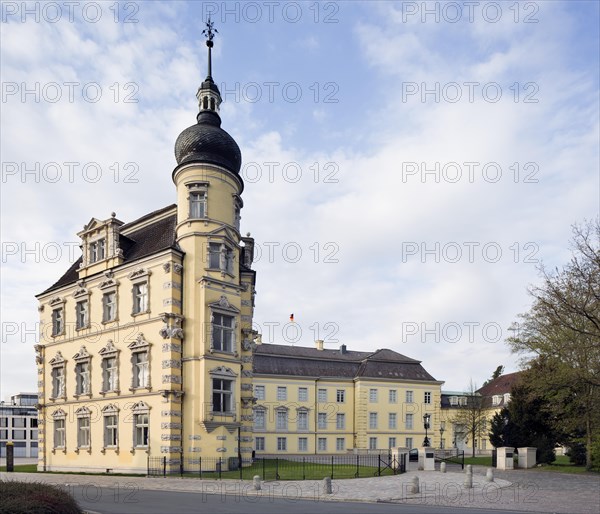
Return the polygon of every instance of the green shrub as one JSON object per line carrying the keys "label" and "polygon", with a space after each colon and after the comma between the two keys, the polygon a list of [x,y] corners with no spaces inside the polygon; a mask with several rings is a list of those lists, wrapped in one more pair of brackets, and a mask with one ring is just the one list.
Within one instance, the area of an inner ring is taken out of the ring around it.
{"label": "green shrub", "polygon": [[34,482],[3,481],[3,479],[0,483],[0,514],[81,514],[82,512],[74,498],[66,491],[56,486]]}
{"label": "green shrub", "polygon": [[572,443],[566,453],[566,454],[572,464],[582,466],[586,464],[586,449],[585,444],[580,442]]}

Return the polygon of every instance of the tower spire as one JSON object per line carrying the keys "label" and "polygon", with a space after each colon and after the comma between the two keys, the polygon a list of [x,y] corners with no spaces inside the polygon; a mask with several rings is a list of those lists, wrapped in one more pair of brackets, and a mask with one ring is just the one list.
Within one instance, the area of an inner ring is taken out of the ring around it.
{"label": "tower spire", "polygon": [[214,45],[213,41],[214,37],[218,32],[214,27],[214,22],[211,21],[210,14],[206,23],[206,28],[201,33],[206,36],[206,45],[208,48],[208,73],[207,78],[212,78],[212,48]]}

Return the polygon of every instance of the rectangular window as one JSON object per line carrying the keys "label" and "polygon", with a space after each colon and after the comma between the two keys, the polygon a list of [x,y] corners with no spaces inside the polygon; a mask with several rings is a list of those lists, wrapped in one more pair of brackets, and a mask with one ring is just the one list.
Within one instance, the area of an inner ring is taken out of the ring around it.
{"label": "rectangular window", "polygon": [[148,351],[135,352],[132,357],[133,365],[132,374],[133,372],[133,387],[138,388],[149,387],[149,372]]}
{"label": "rectangular window", "polygon": [[226,248],[225,253],[225,269],[228,273],[233,274],[234,268],[234,252],[231,248]]}
{"label": "rectangular window", "polygon": [[105,239],[101,239],[90,243],[90,264],[104,259],[106,254],[105,247]]}
{"label": "rectangular window", "polygon": [[326,403],[327,401],[327,390],[325,389],[320,389],[322,388],[318,389],[317,400],[320,403]]}
{"label": "rectangular window", "polygon": [[8,438],[8,431],[7,429],[4,429],[0,430],[0,439],[5,440],[9,439]]}
{"label": "rectangular window", "polygon": [[229,413],[233,411],[232,397],[233,389],[233,380],[219,379],[215,378],[212,380],[213,392],[212,396],[213,400],[213,412]]}
{"label": "rectangular window", "polygon": [[26,435],[27,431],[25,430],[13,430],[12,433],[12,439],[15,440],[22,440],[26,439]]}
{"label": "rectangular window", "polygon": [[89,362],[81,362],[76,364],[75,368],[76,378],[76,395],[86,394],[90,394],[90,366]]}
{"label": "rectangular window", "polygon": [[278,437],[277,440],[277,450],[280,451],[287,451],[287,438],[285,437]]}
{"label": "rectangular window", "polygon": [[343,413],[338,413],[336,416],[336,429],[339,430],[344,430],[345,428],[345,414]]}
{"label": "rectangular window", "polygon": [[217,269],[217,270],[221,268],[221,243],[209,243],[209,268],[213,269]]}
{"label": "rectangular window", "polygon": [[88,327],[89,323],[89,305],[87,299],[76,303],[76,329],[82,329]]}
{"label": "rectangular window", "polygon": [[406,403],[413,403],[413,391],[411,390],[407,391],[406,392]]}
{"label": "rectangular window", "polygon": [[233,336],[234,318],[235,317],[221,314],[215,313],[213,315],[212,330],[212,346],[214,350],[226,352],[233,352]]}
{"label": "rectangular window", "polygon": [[117,361],[116,357],[104,358],[102,363],[103,371],[102,369],[103,377],[103,391],[115,391],[117,388]]}
{"label": "rectangular window", "polygon": [[345,390],[341,389],[338,389],[336,392],[336,402],[339,403],[345,403]]}
{"label": "rectangular window", "polygon": [[431,404],[431,392],[424,392],[424,403],[427,404]]}
{"label": "rectangular window", "polygon": [[284,386],[278,386],[277,389],[277,395],[276,397],[278,401],[287,401],[287,388]]}
{"label": "rectangular window", "polygon": [[277,430],[287,430],[288,428],[288,411],[286,410],[278,410],[276,413],[276,424]]}
{"label": "rectangular window", "polygon": [[327,451],[327,438],[318,438],[318,451]]}
{"label": "rectangular window", "polygon": [[308,438],[304,437],[300,437],[299,439],[298,437],[298,451],[300,452],[304,452],[308,451]]}
{"label": "rectangular window", "polygon": [[388,448],[395,448],[396,446],[396,437],[390,437],[388,440]]}
{"label": "rectangular window", "polygon": [[377,437],[370,437],[369,440],[369,449],[372,450],[376,450],[377,448]]}
{"label": "rectangular window", "polygon": [[1,417],[0,420],[0,427],[8,427],[8,418],[6,417]]}
{"label": "rectangular window", "polygon": [[64,321],[63,308],[59,308],[52,311],[52,336],[61,335],[64,331]]}
{"label": "rectangular window", "polygon": [[134,436],[134,446],[139,447],[143,447],[148,446],[149,436],[149,415],[146,413],[141,413],[134,416],[135,429]]}
{"label": "rectangular window", "polygon": [[327,413],[318,413],[317,423],[318,427],[318,429],[326,429],[327,427]]}
{"label": "rectangular window", "polygon": [[265,386],[261,385],[256,385],[254,388],[255,396],[257,400],[265,400]]}
{"label": "rectangular window", "polygon": [[369,428],[372,429],[377,429],[378,419],[378,414],[375,412],[370,412],[369,415]]}
{"label": "rectangular window", "polygon": [[412,449],[413,447],[413,438],[411,437],[407,437],[405,440],[405,447]]}
{"label": "rectangular window", "polygon": [[254,428],[257,430],[265,430],[266,428],[266,421],[265,410],[261,409],[256,409],[254,412]]}
{"label": "rectangular window", "polygon": [[117,432],[118,426],[117,419],[117,415],[105,415],[104,418],[104,447],[117,447]]}
{"label": "rectangular window", "polygon": [[451,406],[455,406],[458,405],[458,397],[456,396],[451,396],[450,399],[450,404]]}
{"label": "rectangular window", "polygon": [[52,369],[52,397],[54,398],[65,397],[65,386],[64,367],[60,366]]}
{"label": "rectangular window", "polygon": [[393,389],[392,388],[389,392],[388,399],[389,403],[393,403],[393,404],[397,403],[397,390]]}
{"label": "rectangular window", "polygon": [[376,403],[377,401],[377,389],[370,389],[369,392],[369,402],[372,403]]}
{"label": "rectangular window", "polygon": [[302,410],[297,412],[297,429],[300,430],[308,430],[308,412],[304,410]]}
{"label": "rectangular window", "polygon": [[308,401],[308,388],[304,387],[299,387],[298,390],[298,401],[299,401],[303,402]]}
{"label": "rectangular window", "polygon": [[133,286],[133,314],[143,313],[148,311],[148,285],[146,281],[141,283],[135,284]]}
{"label": "rectangular window", "polygon": [[256,437],[255,440],[255,450],[258,451],[264,451],[265,449],[265,438],[263,437]]}
{"label": "rectangular window", "polygon": [[396,413],[389,413],[388,419],[388,423],[389,429],[396,429],[397,427],[397,417]]}
{"label": "rectangular window", "polygon": [[26,426],[26,418],[20,418],[14,417],[12,421],[12,426],[15,428],[25,428]]}
{"label": "rectangular window", "polygon": [[345,449],[345,438],[336,438],[336,451],[344,451]]}
{"label": "rectangular window", "polygon": [[413,414],[406,414],[405,419],[405,428],[409,430],[412,429],[413,429]]}
{"label": "rectangular window", "polygon": [[108,322],[116,320],[116,293],[114,292],[104,294],[102,300],[103,311],[103,315],[102,322]]}
{"label": "rectangular window", "polygon": [[30,427],[35,428],[39,427],[38,426],[38,419],[36,418],[30,418]]}
{"label": "rectangular window", "polygon": [[78,436],[77,434],[78,447],[90,447],[90,417],[81,417],[77,419]]}
{"label": "rectangular window", "polygon": [[191,192],[189,196],[189,209],[190,213],[189,217],[195,219],[205,218],[206,212],[206,197],[204,192]]}
{"label": "rectangular window", "polygon": [[54,419],[54,448],[60,448],[65,447],[65,419]]}

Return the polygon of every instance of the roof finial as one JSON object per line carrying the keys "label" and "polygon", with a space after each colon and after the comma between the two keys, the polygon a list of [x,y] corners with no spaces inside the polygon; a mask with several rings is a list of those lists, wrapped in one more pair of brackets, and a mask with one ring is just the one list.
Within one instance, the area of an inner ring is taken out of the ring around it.
{"label": "roof finial", "polygon": [[212,59],[211,50],[214,45],[213,40],[214,36],[219,32],[214,28],[214,22],[212,22],[209,15],[208,19],[206,23],[206,28],[201,33],[206,36],[207,40],[206,39],[206,44],[208,48],[208,77],[212,78]]}

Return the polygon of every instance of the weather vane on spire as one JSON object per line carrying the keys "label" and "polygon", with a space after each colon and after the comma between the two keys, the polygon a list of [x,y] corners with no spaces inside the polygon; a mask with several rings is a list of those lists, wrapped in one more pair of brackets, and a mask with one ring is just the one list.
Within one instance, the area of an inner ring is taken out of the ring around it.
{"label": "weather vane on spire", "polygon": [[206,28],[201,33],[207,37],[206,44],[208,48],[208,77],[212,77],[212,59],[211,50],[214,45],[213,41],[215,34],[218,34],[218,30],[214,28],[214,22],[212,22],[209,14],[206,24]]}

